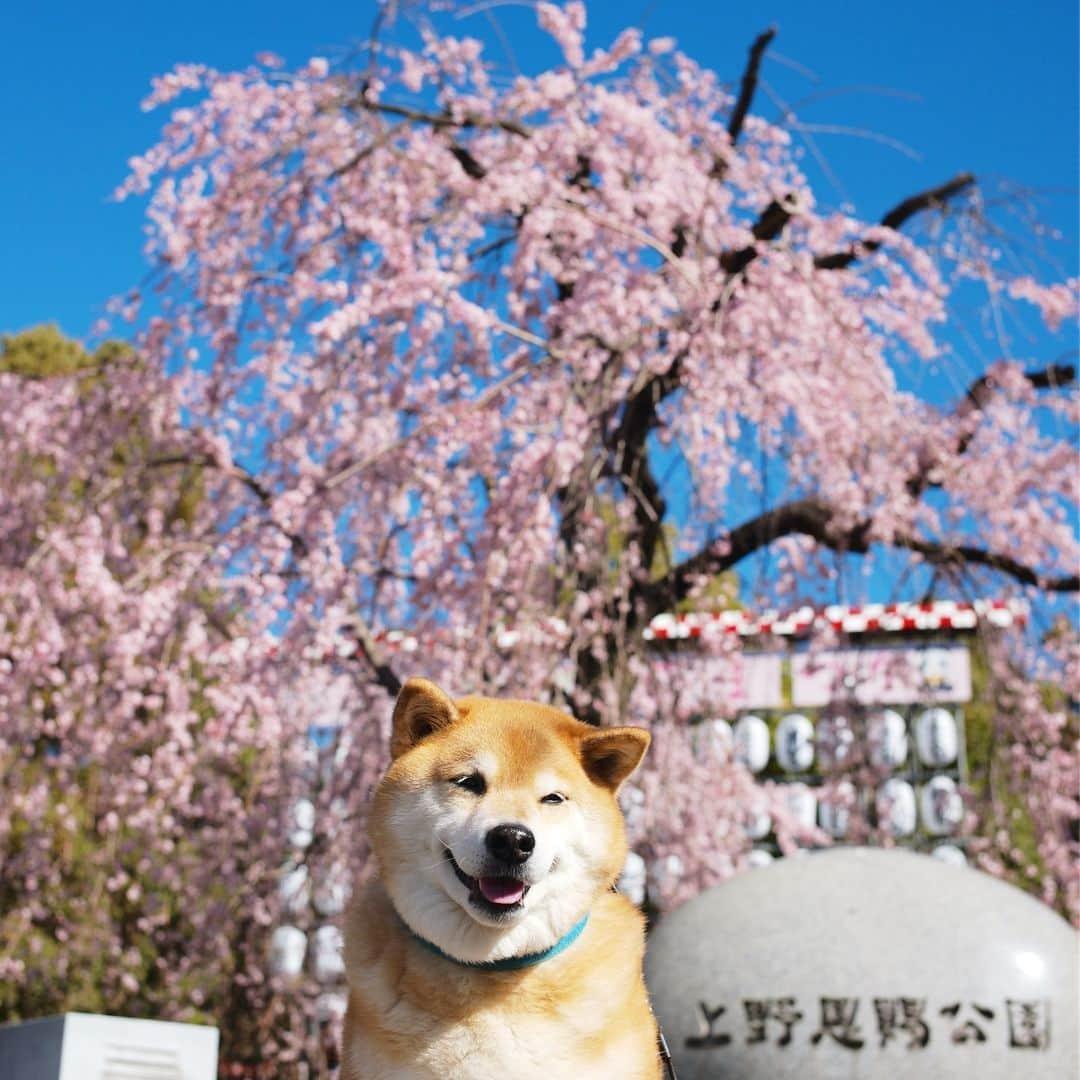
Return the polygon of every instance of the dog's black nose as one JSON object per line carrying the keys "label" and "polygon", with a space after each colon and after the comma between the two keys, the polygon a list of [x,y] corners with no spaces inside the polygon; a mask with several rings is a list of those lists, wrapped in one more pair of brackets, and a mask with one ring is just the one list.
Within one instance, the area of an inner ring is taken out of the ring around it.
{"label": "dog's black nose", "polygon": [[518,824],[503,824],[490,829],[485,838],[486,846],[492,855],[503,862],[511,864],[521,864],[528,860],[535,847],[535,837],[529,828]]}

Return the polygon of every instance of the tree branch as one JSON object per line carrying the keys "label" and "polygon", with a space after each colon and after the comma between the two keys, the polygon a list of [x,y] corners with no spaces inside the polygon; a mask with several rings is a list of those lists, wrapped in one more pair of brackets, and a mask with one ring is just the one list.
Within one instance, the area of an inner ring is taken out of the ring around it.
{"label": "tree branch", "polygon": [[472,180],[483,180],[487,174],[486,168],[480,164],[470,151],[461,145],[452,141],[450,145],[450,151],[464,171]]}
{"label": "tree branch", "polygon": [[[348,107],[364,109],[369,112],[398,117],[407,122],[427,124],[436,130],[499,130],[524,138],[531,138],[532,132],[527,126],[516,121],[487,118],[477,114],[466,114],[458,118],[449,113],[434,113],[386,102],[375,101],[367,99],[365,87],[361,93],[344,104]],[[467,175],[474,180],[484,179],[488,171],[466,147],[451,139],[448,148]],[[346,163],[331,174],[331,179],[353,168],[376,147],[376,143],[360,151]]]}
{"label": "tree branch", "polygon": [[367,111],[395,116],[418,123],[425,123],[437,129],[477,130],[500,130],[525,138],[532,137],[532,130],[524,124],[511,120],[492,119],[475,114],[466,114],[460,117],[456,117],[448,113],[433,113],[385,102],[372,101],[362,95],[348,102],[352,106],[362,108]]}
{"label": "tree branch", "polygon": [[776,34],[776,27],[770,27],[757,36],[751,46],[746,66],[741,80],[739,93],[732,111],[727,130],[730,142],[723,152],[714,155],[710,178],[721,181],[727,172],[729,158],[739,138],[757,86],[760,67],[765,50]]}
{"label": "tree branch", "polygon": [[1076,369],[1074,365],[1065,365],[1055,364],[1045,369],[1030,371],[1025,373],[1025,377],[1034,389],[1056,389],[1072,384],[1076,379]]}
{"label": "tree branch", "polygon": [[[912,196],[904,200],[884,215],[880,224],[884,227],[897,230],[912,217],[926,209],[944,207],[948,200],[976,184],[976,177],[970,173],[962,173],[945,183]],[[818,256],[814,259],[816,268],[829,270],[845,268],[867,253],[875,251],[881,246],[879,241],[869,240],[841,252]]]}
{"label": "tree branch", "polygon": [[[756,243],[734,251],[723,252],[720,257],[721,266],[730,277],[743,271],[759,254],[756,244],[773,240],[780,234],[798,207],[793,201],[786,199],[769,202],[751,229]],[[884,227],[897,230],[909,219],[925,209],[944,206],[948,199],[976,183],[973,174],[964,173],[937,187],[909,197],[885,214],[880,223]],[[867,254],[880,249],[881,243],[876,240],[866,240],[844,251],[814,257],[815,268],[828,270],[843,269]]]}
{"label": "tree branch", "polygon": [[[270,510],[274,494],[254,475],[239,465],[234,464],[226,466],[205,455],[193,455],[175,454],[153,458],[146,463],[148,468],[179,466],[213,469],[232,479],[237,480],[254,494],[264,509]],[[274,524],[289,541],[293,556],[297,559],[305,557],[309,550],[306,540],[299,534],[284,528],[274,521]]]}
{"label": "tree branch", "polygon": [[896,545],[916,552],[935,565],[956,566],[982,565],[1009,575],[1023,584],[1037,587],[1050,592],[1075,592],[1080,590],[1080,575],[1071,575],[1058,578],[1045,578],[1029,567],[1008,556],[998,554],[970,545],[953,545],[921,540],[915,537],[899,537],[895,541]]}
{"label": "tree branch", "polygon": [[[360,652],[373,671],[376,682],[393,697],[400,691],[402,683],[385,657],[363,619],[357,614],[350,619],[346,627],[354,636]],[[273,496],[271,491],[255,476],[238,465],[224,466],[204,455],[193,456],[174,454],[153,459],[147,464],[151,467],[188,466],[212,468],[240,481],[254,494],[265,509],[269,509]],[[300,559],[308,553],[308,544],[301,535],[272,522],[289,541],[294,559]]]}
{"label": "tree branch", "polygon": [[174,466],[181,466],[212,469],[239,481],[252,492],[263,505],[269,507],[273,494],[252,474],[238,465],[225,466],[205,455],[192,455],[179,453],[155,457],[146,462],[148,468],[156,468]]}
{"label": "tree branch", "polygon": [[[966,452],[977,430],[977,421],[997,388],[993,375],[988,372],[974,381],[953,413],[954,418],[962,419],[970,413],[976,421],[959,435],[952,453],[960,455]],[[1044,369],[1026,372],[1025,377],[1035,390],[1060,388],[1072,384],[1076,377],[1076,369],[1071,365],[1060,365],[1056,364]],[[939,458],[932,458],[922,462],[906,483],[906,490],[912,498],[919,498],[927,488],[941,486],[929,477]]]}
{"label": "tree branch", "polygon": [[[870,548],[868,521],[840,533],[832,528],[833,514],[829,505],[810,496],[764,512],[734,529],[725,542],[714,542],[672,569],[666,576],[643,587],[638,594],[650,616],[668,609],[686,598],[696,583],[703,578],[716,576],[736,566],[741,560],[785,536],[805,534],[829,549],[844,553],[866,554]],[[890,545],[916,552],[932,564],[944,566],[981,565],[1009,575],[1022,584],[1035,586],[1048,591],[1067,592],[1080,590],[1080,576],[1074,575],[1057,578],[1047,578],[1015,559],[969,545],[945,544],[909,536],[897,536]]]}
{"label": "tree branch", "polygon": [[350,172],[375,152],[387,144],[403,125],[394,125],[383,131],[380,135],[365,146],[361,148],[346,162],[332,170],[324,179],[328,182],[333,181]]}
{"label": "tree branch", "polygon": [[727,129],[733,147],[741,134],[745,119],[750,108],[757,85],[760,67],[765,50],[775,37],[777,30],[775,26],[771,26],[757,36],[750,49],[748,61],[742,77],[739,94],[732,112]]}
{"label": "tree branch", "polygon": [[[798,208],[797,202],[792,197],[781,200],[772,200],[761,213],[751,230],[755,242],[768,242],[780,235],[792,215]],[[738,274],[759,254],[755,243],[735,251],[723,252],[720,257],[720,266],[731,276]]]}
{"label": "tree branch", "polygon": [[715,576],[732,568],[749,555],[782,537],[795,534],[807,535],[829,546],[837,546],[836,538],[830,538],[828,528],[832,515],[827,505],[815,498],[805,498],[765,511],[734,529],[723,543],[714,542],[671,569],[665,577],[641,587],[639,595],[644,600],[650,616],[675,605],[687,597],[695,584],[702,578]]}
{"label": "tree branch", "polygon": [[386,658],[366,623],[358,614],[354,614],[345,626],[353,635],[359,650],[371,668],[375,676],[375,680],[392,698],[396,698],[402,687],[402,682]]}
{"label": "tree branch", "polygon": [[609,474],[619,481],[633,500],[639,533],[637,538],[640,546],[643,564],[647,568],[652,565],[657,546],[663,535],[663,519],[667,511],[666,501],[652,470],[647,451],[647,436],[657,426],[657,412],[660,402],[680,384],[681,358],[676,356],[667,372],[650,377],[639,391],[627,399],[619,423],[606,441],[610,457]]}

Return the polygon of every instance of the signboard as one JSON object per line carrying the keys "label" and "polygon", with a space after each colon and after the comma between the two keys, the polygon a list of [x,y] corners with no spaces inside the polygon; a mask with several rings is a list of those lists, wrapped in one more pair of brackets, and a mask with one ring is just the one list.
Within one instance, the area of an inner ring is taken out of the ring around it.
{"label": "signboard", "polygon": [[[726,713],[754,709],[778,709],[782,706],[781,679],[782,656],[778,653],[709,653],[693,647],[674,655],[654,658],[652,665],[657,673],[662,673],[666,669],[682,673],[685,687],[680,705],[685,715],[710,717],[718,712]],[[688,673],[693,676],[689,679],[684,678]]]}
{"label": "signboard", "polygon": [[791,658],[792,702],[795,707],[822,707],[835,702],[853,702],[864,705],[887,704],[907,705],[926,702],[963,703],[971,700],[970,658],[966,647],[936,645],[919,647],[889,647],[797,652]]}

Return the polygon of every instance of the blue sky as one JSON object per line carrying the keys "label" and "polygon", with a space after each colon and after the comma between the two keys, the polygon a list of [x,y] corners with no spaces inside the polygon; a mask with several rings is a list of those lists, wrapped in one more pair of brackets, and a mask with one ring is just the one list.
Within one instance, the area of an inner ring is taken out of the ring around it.
{"label": "blue sky", "polygon": [[[1078,128],[1077,6],[1073,0],[1044,0],[1023,5],[956,0],[895,5],[780,0],[755,4],[599,0],[590,7],[590,44],[606,44],[624,24],[643,26],[649,36],[673,35],[685,50],[732,81],[738,78],[753,35],[772,22],[780,29],[763,77],[785,99],[854,87],[888,87],[910,96],[842,92],[806,107],[801,114],[813,123],[851,125],[906,144],[920,153],[917,161],[871,139],[822,134],[817,141],[843,188],[820,185],[822,202],[851,201],[862,215],[875,218],[900,199],[964,170],[1058,193],[1043,207],[1046,217],[1065,233],[1072,273],[1076,273]],[[65,2],[0,5],[0,101],[0,235],[6,257],[0,263],[0,332],[51,320],[76,336],[86,333],[107,298],[138,282],[142,274],[142,207],[110,202],[109,193],[124,176],[126,159],[150,144],[164,115],[139,111],[151,77],[180,61],[202,61],[221,68],[245,65],[258,50],[273,50],[296,64],[315,54],[332,56],[367,34],[375,10],[371,2],[297,4],[288,0],[196,0],[170,5],[107,0],[94,4]],[[532,14],[519,6],[494,11],[514,43],[515,61],[528,70],[551,57],[538,43]],[[489,30],[482,15],[465,24],[476,34]],[[776,108],[761,94],[758,107],[771,116]],[[815,83],[794,65],[813,71]]]}

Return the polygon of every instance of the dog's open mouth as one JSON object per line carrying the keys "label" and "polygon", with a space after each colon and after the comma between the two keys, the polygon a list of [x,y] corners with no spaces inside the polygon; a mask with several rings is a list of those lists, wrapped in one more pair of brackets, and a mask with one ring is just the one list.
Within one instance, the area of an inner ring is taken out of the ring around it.
{"label": "dog's open mouth", "polygon": [[493,876],[473,877],[465,873],[456,862],[449,848],[444,848],[444,853],[456,876],[469,891],[469,901],[488,914],[499,915],[519,910],[530,887],[517,878],[506,876]]}

